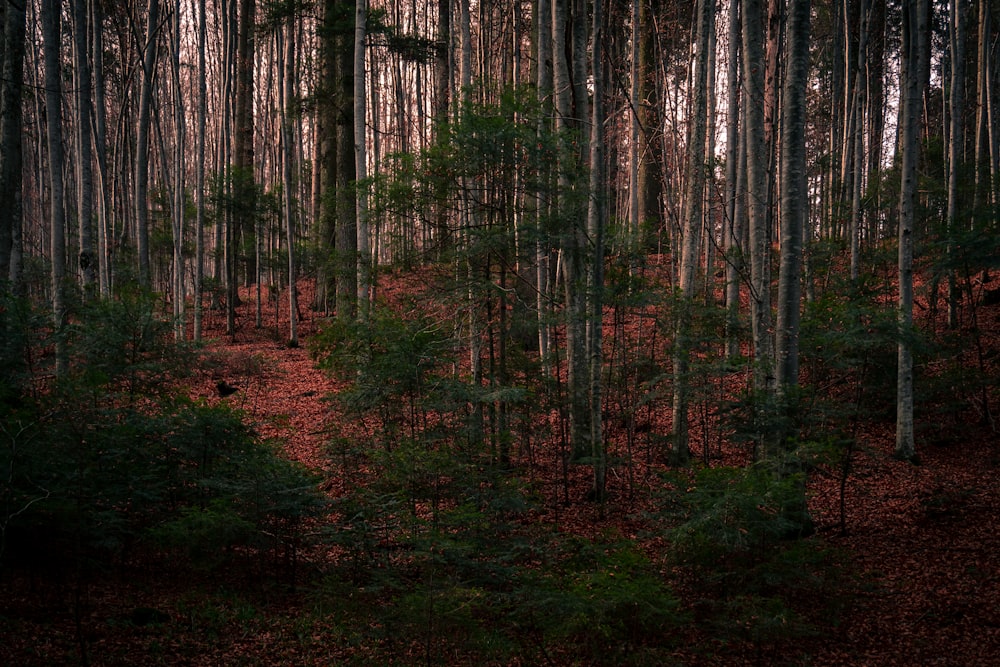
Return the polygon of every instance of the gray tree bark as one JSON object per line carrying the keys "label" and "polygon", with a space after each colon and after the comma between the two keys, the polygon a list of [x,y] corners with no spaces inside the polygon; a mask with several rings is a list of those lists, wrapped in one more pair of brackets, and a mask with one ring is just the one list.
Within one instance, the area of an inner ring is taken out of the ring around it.
{"label": "gray tree bark", "polygon": [[915,209],[917,192],[917,164],[920,150],[919,131],[923,97],[924,69],[927,63],[928,53],[926,42],[928,13],[926,0],[916,0],[903,6],[900,87],[902,122],[899,145],[901,153],[901,177],[898,237],[898,278],[899,286],[898,309],[899,342],[897,348],[897,415],[895,457],[904,460],[914,460],[916,455],[914,433],[914,374],[911,339],[913,300],[913,269]]}
{"label": "gray tree bark", "polygon": [[743,70],[746,103],[744,112],[747,147],[747,179],[751,269],[750,292],[751,319],[755,365],[754,385],[757,392],[773,392],[775,378],[770,289],[770,231],[768,221],[768,184],[767,171],[769,160],[766,148],[764,126],[764,67],[753,65],[764,63],[761,0],[743,0],[742,8],[743,24],[743,61],[746,65]]}
{"label": "gray tree bark", "polygon": [[805,124],[807,110],[806,99],[809,65],[810,0],[791,0],[788,5],[787,62],[783,95],[781,155],[781,241],[776,330],[777,389],[784,394],[798,384],[799,364],[799,336],[803,229],[808,218],[808,199],[806,165]]}

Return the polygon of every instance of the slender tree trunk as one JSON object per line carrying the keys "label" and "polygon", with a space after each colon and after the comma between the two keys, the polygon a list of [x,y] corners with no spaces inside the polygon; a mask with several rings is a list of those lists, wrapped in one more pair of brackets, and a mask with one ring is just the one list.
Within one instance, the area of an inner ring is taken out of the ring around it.
{"label": "slender tree trunk", "polygon": [[174,180],[172,225],[173,239],[173,293],[175,338],[182,341],[186,334],[186,302],[184,249],[185,219],[185,120],[180,72],[181,26],[181,0],[176,0],[174,8],[172,35],[172,77],[174,101],[174,118],[175,132],[173,149],[174,153],[174,170],[176,175]]}
{"label": "slender tree trunk", "polygon": [[593,0],[592,63],[593,108],[590,139],[590,159],[591,167],[589,191],[587,232],[593,247],[593,255],[591,259],[588,295],[589,326],[589,345],[590,441],[591,447],[590,456],[594,473],[594,496],[599,502],[604,499],[606,487],[606,454],[604,443],[602,415],[603,333],[604,244],[607,215],[607,182],[605,168],[604,54],[604,37],[605,33],[604,0]]}
{"label": "slender tree trunk", "polygon": [[686,185],[679,271],[679,289],[675,315],[675,333],[673,367],[673,449],[671,458],[678,463],[686,462],[689,457],[688,408],[689,400],[689,374],[691,346],[692,309],[695,293],[699,242],[702,230],[706,161],[706,129],[708,112],[708,78],[710,33],[714,30],[714,0],[698,0],[696,7],[696,24],[695,35],[696,51],[692,84],[693,100],[688,128],[687,157],[685,180]]}
{"label": "slender tree trunk", "polygon": [[284,212],[286,240],[288,260],[289,314],[289,336],[288,343],[291,348],[299,345],[298,324],[297,272],[295,254],[295,228],[296,224],[292,173],[294,159],[292,146],[294,110],[297,102],[295,94],[295,16],[289,16],[286,25],[283,54],[279,54],[279,66],[284,68],[282,78],[283,90],[281,104],[281,117],[282,131]]}
{"label": "slender tree trunk", "polygon": [[3,51],[0,55],[0,128],[0,286],[9,279],[16,291],[21,278],[13,272],[12,256],[17,252],[14,247],[16,232],[22,225],[21,193],[23,149],[22,126],[22,96],[24,73],[26,16],[26,0],[7,3],[3,14]]}
{"label": "slender tree trunk", "polygon": [[136,236],[138,259],[138,274],[140,286],[145,289],[151,288],[150,256],[149,251],[149,135],[154,71],[157,52],[157,36],[159,17],[159,0],[148,0],[147,11],[147,23],[144,48],[142,78],[139,103],[136,138],[135,214],[136,218]]}
{"label": "slender tree trunk", "polygon": [[50,205],[50,251],[53,324],[56,335],[56,376],[63,376],[69,367],[65,345],[61,334],[66,318],[65,287],[65,201],[63,169],[64,164],[61,99],[62,94],[60,58],[61,42],[61,13],[59,0],[41,0],[41,21],[45,76],[45,103]]}
{"label": "slender tree trunk", "polygon": [[635,0],[639,5],[639,41],[638,68],[640,104],[638,110],[641,133],[639,172],[637,176],[640,204],[639,229],[635,230],[638,244],[638,252],[642,254],[643,228],[657,232],[661,228],[663,215],[661,199],[663,192],[661,172],[663,160],[660,103],[655,73],[657,69],[656,37],[658,30],[656,20],[661,7],[661,0]]}
{"label": "slender tree trunk", "polygon": [[744,252],[741,244],[744,210],[742,203],[745,199],[739,185],[745,177],[745,170],[741,168],[741,155],[745,155],[743,148],[745,144],[743,135],[740,131],[741,105],[740,28],[739,2],[730,2],[728,19],[727,76],[727,96],[728,102],[727,119],[726,178],[726,305],[727,309],[726,340],[726,359],[734,359],[740,354],[738,333],[739,329],[739,309],[741,276],[744,264]]}
{"label": "slender tree trunk", "polygon": [[367,172],[366,121],[366,74],[365,65],[368,0],[356,0],[353,83],[354,87],[354,109],[353,113],[354,131],[354,145],[356,180],[358,181],[356,209],[357,249],[357,307],[359,317],[363,320],[367,319],[372,298],[372,258],[370,250],[370,236],[368,220]]}
{"label": "slender tree trunk", "polygon": [[245,281],[249,282],[256,273],[257,266],[248,249],[257,247],[257,233],[256,192],[254,168],[254,93],[256,0],[240,0],[236,39],[235,84],[233,147],[233,196],[236,200],[237,214],[231,217],[227,235],[228,239],[227,296],[227,335],[233,336],[235,332],[235,309],[239,302],[237,256],[244,251],[246,255]]}
{"label": "slender tree trunk", "polygon": [[926,0],[916,0],[903,6],[900,84],[902,120],[900,144],[901,156],[901,181],[899,211],[899,276],[898,322],[900,334],[897,364],[897,419],[895,456],[903,460],[914,460],[916,455],[914,436],[914,399],[913,394],[914,376],[911,338],[913,299],[913,266],[915,209],[917,190],[917,165],[920,147],[919,130],[923,97],[923,73],[928,55],[925,40],[928,16]]}
{"label": "slender tree trunk", "polygon": [[867,77],[863,74],[867,68],[869,20],[871,12],[869,0],[859,0],[859,28],[856,69],[852,94],[853,98],[853,121],[851,128],[853,134],[851,139],[854,143],[851,153],[853,158],[853,173],[851,179],[851,216],[850,239],[851,256],[850,271],[852,283],[856,283],[860,276],[861,238],[863,227],[861,202],[865,161],[864,146],[864,126],[863,119],[866,100]]}
{"label": "slender tree trunk", "polygon": [[[534,201],[536,221],[535,267],[537,320],[539,355],[544,375],[551,376],[550,355],[550,341],[552,292],[550,274],[551,241],[549,237],[549,217],[548,198],[539,192]],[[552,14],[551,0],[537,0],[536,38],[538,71],[537,76],[537,89],[541,110],[536,130],[540,141],[542,135],[550,132],[551,128],[547,120],[551,114],[553,81]],[[552,178],[551,165],[540,165],[539,182],[544,185],[550,183]]]}
{"label": "slender tree trunk", "polygon": [[196,232],[194,294],[193,337],[195,341],[200,341],[202,336],[203,294],[204,270],[205,178],[207,94],[206,49],[207,30],[206,19],[206,0],[197,0],[198,14],[198,102],[196,118],[197,126],[195,174],[196,218],[195,224]]}
{"label": "slender tree trunk", "polygon": [[107,159],[107,140],[104,67],[104,21],[101,0],[90,0],[93,32],[92,47],[93,52],[94,114],[94,141],[97,172],[97,251],[98,279],[102,298],[110,296],[112,279],[111,252],[113,231],[109,222],[113,198],[111,194],[111,176],[108,170]]}
{"label": "slender tree trunk", "polygon": [[78,259],[84,296],[92,296],[97,284],[97,265],[98,259],[93,247],[93,154],[92,131],[93,104],[91,95],[92,81],[89,54],[87,46],[89,29],[87,0],[72,0],[75,68],[77,90],[75,95],[78,118],[76,123],[77,135],[77,167],[78,177],[77,188],[78,222],[80,250]]}
{"label": "slender tree trunk", "polygon": [[[949,128],[947,225],[947,241],[946,252],[948,257],[953,258],[955,249],[954,236],[959,230],[959,171],[963,163],[964,147],[964,108],[965,62],[965,20],[971,9],[971,3],[967,0],[952,0],[950,4],[949,19],[949,36],[951,71],[951,84],[949,94],[950,123]],[[959,295],[953,270],[949,267],[948,276],[948,326],[952,329],[958,328],[958,313]]]}

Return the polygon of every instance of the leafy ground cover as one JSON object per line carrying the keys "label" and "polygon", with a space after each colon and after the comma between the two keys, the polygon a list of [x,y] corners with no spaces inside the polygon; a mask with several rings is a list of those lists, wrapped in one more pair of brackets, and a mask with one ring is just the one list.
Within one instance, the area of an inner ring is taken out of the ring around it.
{"label": "leafy ground cover", "polygon": [[[445,416],[462,387],[421,386],[422,409],[436,444],[406,434],[407,412],[379,412],[372,393],[359,392],[351,378],[364,376],[356,367],[338,375],[317,367],[317,348],[287,348],[274,321],[257,330],[245,323],[229,341],[210,318],[214,361],[188,380],[191,395],[206,404],[238,407],[254,435],[282,443],[284,455],[319,474],[318,486],[330,503],[322,515],[308,519],[293,554],[243,544],[207,560],[174,559],[157,550],[88,572],[30,567],[5,569],[0,610],[0,663],[22,665],[85,664],[294,665],[365,664],[992,665],[1000,654],[1000,456],[994,431],[970,410],[925,420],[918,466],[892,459],[892,424],[876,416],[857,421],[850,448],[819,454],[807,480],[814,535],[788,541],[776,519],[785,492],[765,470],[747,466],[746,448],[714,443],[712,427],[701,430],[705,459],[688,470],[671,470],[656,459],[616,449],[607,504],[587,502],[589,474],[546,443],[553,426],[529,424],[531,434],[511,442],[509,470],[497,471],[488,440],[480,448],[441,444],[453,426]],[[401,278],[383,284],[389,302],[406,303],[419,289]],[[997,306],[982,309],[987,354],[995,359]],[[403,373],[394,376],[393,410],[407,404],[414,392]],[[648,411],[642,432],[668,430],[657,411]],[[321,330],[323,319],[309,314],[302,327],[305,339]],[[409,336],[424,345],[421,358],[431,359],[438,339]],[[238,390],[220,397],[219,380]],[[309,284],[302,284],[303,303],[309,303]],[[434,377],[430,361],[420,378]],[[398,417],[399,431],[383,428]]]}

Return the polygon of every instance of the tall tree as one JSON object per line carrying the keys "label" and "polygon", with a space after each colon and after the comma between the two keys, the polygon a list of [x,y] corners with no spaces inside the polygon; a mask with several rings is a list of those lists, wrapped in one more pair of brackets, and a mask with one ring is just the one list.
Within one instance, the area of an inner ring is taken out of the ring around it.
{"label": "tall tree", "polygon": [[745,141],[740,129],[740,123],[742,106],[741,101],[740,17],[739,2],[730,0],[728,11],[727,78],[727,107],[725,193],[725,203],[726,219],[724,236],[726,253],[726,301],[727,313],[726,336],[727,340],[726,355],[729,360],[739,355],[739,300],[743,266],[742,232],[744,225],[745,198],[741,187],[745,178],[745,170],[741,165],[741,156],[745,156]]}
{"label": "tall tree", "polygon": [[[637,176],[637,185],[639,193],[639,225],[659,229],[662,216],[662,144],[660,106],[656,73],[658,67],[656,46],[658,33],[657,18],[661,11],[661,0],[634,0],[639,4],[638,69],[639,96],[638,119],[641,131],[639,150],[639,170]],[[634,231],[641,241],[641,228]]]}
{"label": "tall tree", "polygon": [[787,42],[787,61],[783,94],[781,154],[781,209],[780,213],[781,237],[776,332],[777,389],[784,393],[798,384],[799,335],[803,230],[808,216],[805,128],[806,112],[806,91],[809,67],[810,0],[790,0],[788,5]]}
{"label": "tall tree", "polygon": [[76,128],[77,147],[76,152],[78,225],[80,250],[78,260],[85,295],[92,293],[97,285],[97,268],[98,256],[94,253],[93,232],[93,166],[92,119],[93,115],[92,80],[88,45],[89,19],[86,0],[72,0],[74,51],[76,86],[75,96],[77,117]]}
{"label": "tall tree", "polygon": [[93,30],[91,48],[93,53],[94,115],[94,140],[95,164],[97,168],[97,253],[98,277],[101,295],[107,298],[111,293],[110,238],[112,233],[109,222],[111,214],[111,178],[108,168],[107,159],[106,80],[104,74],[104,16],[101,0],[91,0],[91,21]]}
{"label": "tall tree", "polygon": [[157,53],[157,36],[159,28],[159,0],[148,0],[147,11],[147,23],[143,50],[142,75],[136,133],[135,184],[136,247],[138,255],[138,275],[140,285],[145,288],[151,287],[149,243],[149,138],[154,72]]}
{"label": "tall tree", "polygon": [[21,188],[22,178],[21,167],[23,150],[22,137],[22,93],[24,74],[26,15],[26,0],[7,2],[3,14],[3,48],[0,54],[0,285],[8,280],[17,283],[19,277],[12,274],[12,256],[17,252],[14,247],[15,227],[21,227]]}
{"label": "tall tree", "polygon": [[197,87],[198,91],[196,121],[197,127],[196,138],[195,181],[196,211],[195,230],[195,262],[193,336],[196,341],[201,340],[202,329],[205,240],[204,236],[205,214],[205,170],[207,107],[207,84],[206,41],[207,37],[206,0],[197,0],[198,52]]}
{"label": "tall tree", "polygon": [[750,265],[751,269],[750,292],[751,320],[755,366],[754,385],[757,392],[769,392],[773,390],[775,377],[773,335],[771,330],[770,267],[770,229],[768,221],[768,182],[767,173],[769,161],[765,140],[764,95],[763,43],[763,19],[760,0],[743,0],[742,7],[743,30],[743,72],[746,101],[744,113],[744,130],[746,134],[748,211],[750,243]]}
{"label": "tall tree", "polygon": [[60,56],[61,46],[61,13],[59,0],[42,0],[40,17],[41,21],[45,77],[45,105],[48,158],[51,280],[53,325],[57,334],[56,365],[56,375],[63,375],[67,369],[65,344],[60,333],[65,323],[66,314],[65,291],[65,200],[63,171],[64,161],[62,117],[62,73]]}
{"label": "tall tree", "polygon": [[594,472],[593,496],[598,500],[604,500],[606,481],[606,455],[602,423],[603,334],[602,330],[604,277],[604,249],[607,212],[607,200],[605,160],[604,55],[604,44],[606,29],[604,13],[604,0],[594,0],[592,18],[592,77],[593,97],[589,152],[591,169],[589,187],[587,234],[593,246],[593,255],[589,264],[588,293],[588,316],[590,414],[589,418],[591,450],[589,454]]}
{"label": "tall tree", "polygon": [[[950,73],[949,105],[948,170],[947,231],[948,235],[947,252],[950,257],[954,251],[953,235],[959,230],[959,172],[962,166],[965,146],[964,131],[964,110],[966,17],[970,14],[971,4],[968,0],[952,0],[950,4],[949,17],[949,46],[951,66]],[[953,329],[958,327],[958,291],[956,287],[954,271],[948,270],[948,326]]]}
{"label": "tall tree", "polygon": [[357,257],[356,262],[357,308],[360,318],[367,318],[372,296],[372,260],[369,243],[367,180],[366,119],[366,68],[365,64],[366,44],[366,29],[368,13],[368,0],[356,0],[353,70],[353,133],[356,179],[358,183],[356,194],[356,239]]}
{"label": "tall tree", "polygon": [[176,0],[173,10],[173,17],[171,31],[171,79],[174,102],[174,134],[173,157],[175,178],[172,196],[172,233],[173,267],[172,284],[175,337],[179,340],[183,339],[186,333],[185,312],[185,259],[184,255],[185,215],[185,120],[181,79],[181,0]]}
{"label": "tall tree", "polygon": [[857,282],[860,275],[861,240],[862,228],[862,209],[861,204],[865,161],[864,144],[864,128],[863,117],[866,104],[868,79],[864,75],[867,68],[869,26],[871,11],[870,0],[859,0],[858,7],[858,38],[856,70],[853,78],[851,120],[849,124],[853,146],[849,152],[853,161],[853,170],[850,177],[851,189],[850,246],[851,250],[850,265],[851,282]]}
{"label": "tall tree", "polygon": [[901,177],[898,232],[898,280],[899,286],[898,309],[899,340],[897,348],[897,415],[895,457],[912,461],[915,457],[914,422],[914,376],[911,331],[913,324],[913,269],[915,212],[917,192],[917,166],[920,147],[919,128],[923,100],[924,72],[929,54],[926,43],[928,15],[928,0],[915,0],[903,5],[900,81],[901,121],[899,148],[901,155]]}
{"label": "tall tree", "polygon": [[710,35],[714,30],[714,0],[698,0],[696,7],[694,75],[692,79],[692,102],[687,141],[686,186],[679,270],[677,310],[675,314],[675,333],[673,367],[673,447],[672,458],[678,462],[685,462],[689,455],[688,413],[689,393],[688,377],[691,348],[691,310],[695,294],[699,241],[701,236],[706,172],[706,126],[709,113],[708,103],[709,51]]}
{"label": "tall tree", "polygon": [[334,60],[334,81],[329,84],[335,87],[336,124],[334,129],[335,171],[336,277],[336,312],[339,317],[354,318],[357,312],[358,276],[358,259],[357,196],[354,184],[357,178],[357,160],[355,142],[355,28],[354,23],[358,3],[365,0],[338,0],[342,24],[337,33]]}
{"label": "tall tree", "polygon": [[298,347],[298,320],[297,271],[295,255],[295,231],[296,227],[292,170],[292,163],[294,159],[293,142],[293,125],[295,98],[295,16],[291,13],[286,21],[283,53],[279,54],[279,66],[284,65],[281,113],[282,128],[284,213],[288,264],[289,303],[289,337],[288,342],[291,347]]}

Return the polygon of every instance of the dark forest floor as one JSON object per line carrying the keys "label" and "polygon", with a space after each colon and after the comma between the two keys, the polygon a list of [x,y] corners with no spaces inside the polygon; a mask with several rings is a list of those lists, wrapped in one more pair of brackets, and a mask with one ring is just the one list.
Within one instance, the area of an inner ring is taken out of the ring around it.
{"label": "dark forest floor", "polygon": [[[1000,665],[1000,440],[991,426],[965,423],[976,418],[973,410],[938,424],[924,422],[918,442],[919,466],[893,459],[893,423],[866,423],[861,427],[842,501],[839,479],[817,475],[810,479],[810,508],[821,539],[844,555],[850,590],[837,617],[795,648],[808,656],[791,664],[832,665],[947,665],[966,667]],[[80,664],[79,628],[88,636],[87,657],[93,665],[169,664],[174,665],[301,665],[367,664],[365,647],[328,632],[311,611],[309,590],[262,583],[261,578],[213,573],[202,576],[149,565],[121,570],[81,587],[20,578],[5,583],[0,615],[15,635],[0,639],[0,663],[14,665]],[[324,474],[324,490],[336,497],[342,489],[337,467],[327,454],[327,428],[340,417],[323,398],[338,389],[338,383],[316,367],[306,347],[290,348],[285,344],[287,319],[279,332],[272,312],[261,329],[254,328],[253,299],[245,300],[237,335],[230,341],[221,333],[221,315],[209,314],[206,335],[226,361],[227,379],[240,390],[224,400],[216,395],[213,378],[206,375],[191,391],[209,401],[228,401],[243,409],[261,435],[283,440],[289,456]],[[563,529],[592,534],[611,527],[625,535],[634,535],[643,528],[635,524],[636,511],[650,499],[613,493],[607,507],[583,506],[568,516],[561,502],[562,473],[557,458],[535,457],[529,473],[541,479],[551,506],[540,520],[559,522]],[[786,664],[785,656],[727,652],[717,658],[688,654],[682,649],[675,655],[679,664]],[[980,321],[992,356],[999,350],[1000,306],[984,307]],[[149,626],[127,622],[136,609],[167,610],[169,623]],[[303,306],[300,336],[307,340],[323,319]],[[651,485],[657,471],[648,469],[638,473]],[[309,285],[303,284],[302,304],[310,303]],[[577,484],[585,490],[586,476],[581,470]],[[307,557],[302,580],[308,582],[309,562]]]}

